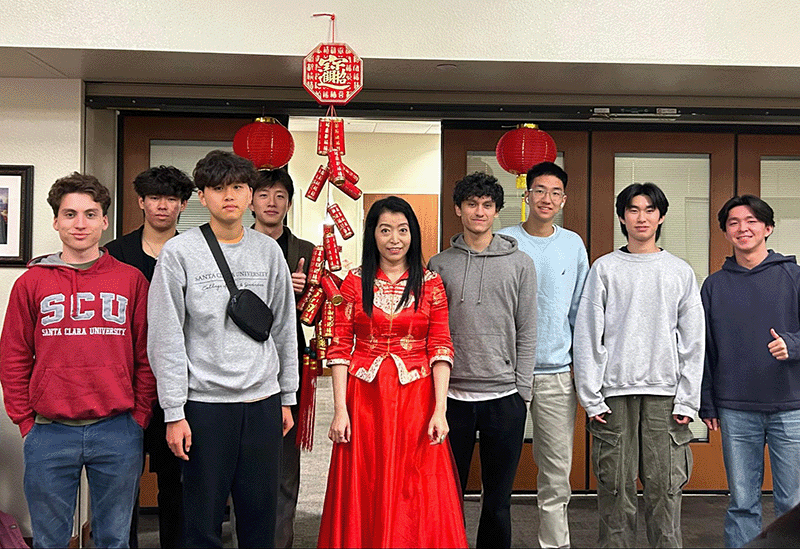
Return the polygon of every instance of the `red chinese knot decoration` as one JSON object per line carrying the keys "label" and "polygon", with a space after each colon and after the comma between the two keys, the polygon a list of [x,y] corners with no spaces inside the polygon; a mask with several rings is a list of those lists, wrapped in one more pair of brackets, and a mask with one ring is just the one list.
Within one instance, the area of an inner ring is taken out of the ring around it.
{"label": "red chinese knot decoration", "polygon": [[233,145],[234,153],[252,161],[256,169],[272,170],[285,166],[293,155],[295,146],[294,141],[289,131],[275,119],[266,117],[257,119],[252,123],[240,128],[234,136]]}
{"label": "red chinese knot decoration", "polygon": [[[517,188],[526,188],[524,176],[534,165],[545,161],[554,162],[557,156],[556,144],[550,135],[540,129],[534,124],[520,124],[517,128],[508,132],[501,137],[496,146],[496,157],[500,165],[505,171],[518,176],[517,183]],[[520,187],[520,178],[522,178],[522,184]]]}
{"label": "red chinese knot decoration", "polygon": [[303,86],[320,104],[329,105],[345,105],[363,88],[363,62],[346,43],[320,43],[303,60]]}

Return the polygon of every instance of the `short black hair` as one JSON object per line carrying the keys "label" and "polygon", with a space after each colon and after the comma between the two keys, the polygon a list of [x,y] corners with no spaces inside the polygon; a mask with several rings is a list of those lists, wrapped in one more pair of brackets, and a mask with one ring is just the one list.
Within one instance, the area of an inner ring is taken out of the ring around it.
{"label": "short black hair", "polygon": [[173,166],[166,166],[162,165],[157,167],[152,167],[136,176],[133,182],[135,191],[139,197],[143,198],[146,196],[164,196],[177,197],[184,202],[189,200],[193,194],[194,188],[194,184],[186,173]]}
{"label": "short black hair", "polygon": [[726,226],[730,211],[734,208],[740,206],[747,206],[753,213],[754,217],[769,227],[775,227],[774,216],[774,212],[770,205],[760,198],[753,195],[749,195],[735,196],[727,201],[720,210],[718,214],[719,225],[722,231],[726,232]]}
{"label": "short black hair", "polygon": [[270,188],[277,184],[281,184],[286,189],[290,203],[293,201],[294,189],[293,181],[288,172],[283,168],[271,170],[258,170],[255,182],[252,186],[254,193],[263,188]]}
{"label": "short black hair", "polygon": [[496,211],[500,211],[504,204],[504,192],[503,188],[495,177],[478,171],[466,176],[456,183],[453,193],[453,198],[454,204],[460,207],[463,202],[473,197],[478,198],[486,196],[490,197],[494,202],[496,207]]}
{"label": "short black hair", "polygon": [[102,212],[103,216],[106,216],[111,203],[111,198],[108,188],[101,184],[96,177],[88,174],[82,174],[78,172],[74,172],[69,175],[56,180],[49,191],[47,201],[53,210],[55,218],[58,216],[61,203],[64,196],[68,194],[78,193],[89,195],[93,201],[101,205]]}
{"label": "short black hair", "polygon": [[[626,208],[629,207],[634,197],[641,195],[646,196],[655,208],[659,210],[659,217],[662,218],[666,215],[668,209],[669,203],[666,196],[658,186],[650,182],[644,183],[634,183],[628,186],[619,193],[616,200],[616,211],[618,218],[624,218]],[[627,239],[628,233],[624,224],[620,221],[620,226],[623,234]],[[660,236],[662,225],[659,225],[656,231],[656,241]]]}
{"label": "short black hair", "polygon": [[205,157],[198,161],[193,172],[195,184],[199,190],[203,190],[207,186],[226,185],[237,182],[246,184],[252,187],[256,179],[256,172],[252,162],[231,152],[219,150],[212,150]]}
{"label": "short black hair", "polygon": [[568,175],[563,169],[553,162],[542,162],[535,165],[527,172],[526,181],[527,190],[530,190],[534,180],[538,177],[546,175],[556,176],[563,184],[564,190],[566,190],[568,179]]}

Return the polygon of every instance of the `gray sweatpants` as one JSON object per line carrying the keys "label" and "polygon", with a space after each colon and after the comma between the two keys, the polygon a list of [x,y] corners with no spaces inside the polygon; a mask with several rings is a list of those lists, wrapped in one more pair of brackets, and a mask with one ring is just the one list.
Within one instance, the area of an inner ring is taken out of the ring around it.
{"label": "gray sweatpants", "polygon": [[592,464],[598,481],[599,547],[635,547],[637,524],[637,475],[644,488],[645,518],[648,542],[653,547],[682,547],[680,520],[682,487],[688,482],[692,467],[692,454],[688,443],[693,438],[688,426],[676,423],[672,417],[673,397],[646,395],[632,395],[606,398],[606,403],[613,412],[605,415],[606,425],[592,420],[587,427],[592,435]]}

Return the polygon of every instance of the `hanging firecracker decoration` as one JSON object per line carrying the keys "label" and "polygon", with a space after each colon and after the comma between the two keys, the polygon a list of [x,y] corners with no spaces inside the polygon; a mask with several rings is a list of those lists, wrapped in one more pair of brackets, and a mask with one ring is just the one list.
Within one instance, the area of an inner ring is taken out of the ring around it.
{"label": "hanging firecracker decoration", "polygon": [[[506,133],[499,140],[496,147],[496,158],[501,167],[506,171],[516,176],[516,188],[521,189],[526,189],[526,173],[536,164],[547,161],[554,162],[557,157],[557,150],[555,142],[550,135],[539,129],[536,124],[519,124],[517,128]],[[526,220],[524,200],[522,206],[522,221]]]}
{"label": "hanging firecracker decoration", "polygon": [[311,450],[313,445],[314,413],[316,378],[320,371],[333,330],[335,310],[344,302],[339,289],[343,281],[332,272],[343,269],[335,231],[345,240],[351,238],[354,233],[340,206],[331,200],[332,188],[337,188],[348,197],[357,200],[363,192],[357,186],[359,176],[342,161],[346,151],[343,119],[337,117],[334,106],[347,104],[363,87],[363,63],[348,45],[335,42],[335,14],[314,14],[329,17],[331,22],[331,40],[327,43],[320,43],[303,60],[303,86],[320,104],[329,106],[326,115],[318,120],[317,154],[325,158],[326,163],[319,166],[305,194],[306,198],[315,202],[326,189],[326,218],[322,245],[316,246],[311,257],[307,279],[307,287],[296,308],[301,312],[300,321],[309,326],[315,326],[315,334],[311,340],[303,366],[303,385],[296,443],[302,449]]}
{"label": "hanging firecracker decoration", "polygon": [[261,117],[239,129],[234,137],[233,144],[234,153],[253,162],[256,169],[272,170],[285,166],[293,156],[295,145],[290,132],[274,118]]}

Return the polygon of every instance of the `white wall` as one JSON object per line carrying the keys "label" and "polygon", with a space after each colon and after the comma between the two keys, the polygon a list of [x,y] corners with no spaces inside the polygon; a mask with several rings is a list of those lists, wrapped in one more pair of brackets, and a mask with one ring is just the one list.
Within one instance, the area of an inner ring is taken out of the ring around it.
{"label": "white wall", "polygon": [[383,3],[360,0],[295,0],[291,1],[231,0],[221,8],[200,0],[165,2],[161,0],[0,0],[0,13],[4,13],[0,46],[236,53],[279,55],[304,55],[318,43],[327,40],[328,19],[310,17],[315,12],[336,12],[338,39],[349,42],[363,58],[687,64],[776,66],[796,67],[800,62],[800,41],[796,39],[796,23],[800,18],[800,4],[794,0],[646,0],[533,0],[422,2],[407,0]]}
{"label": "white wall", "polygon": [[[347,133],[346,138],[346,154],[343,158],[344,163],[360,175],[358,186],[364,193],[439,194],[441,183],[441,167],[440,134],[421,134]],[[296,189],[291,213],[293,230],[303,238],[317,244],[322,244],[322,224],[326,214],[326,203],[324,191],[315,203],[303,197],[320,164],[326,164],[327,158],[316,155],[316,132],[306,132],[292,131],[295,142],[295,155],[290,163],[290,170]],[[332,189],[332,201],[340,205],[355,233],[354,237],[338,243],[342,246],[342,260],[347,259],[355,266],[360,265],[360,250],[363,231],[363,198],[355,202],[337,189]]]}
{"label": "white wall", "polygon": [[[0,164],[34,165],[33,222],[33,256],[60,250],[60,241],[52,226],[52,211],[46,202],[48,190],[56,179],[72,171],[81,169],[83,108],[82,103],[82,82],[75,80],[52,80],[0,79]],[[23,465],[22,460],[22,440],[18,429],[3,411],[0,418],[0,509],[13,514],[20,520],[23,533],[30,536],[30,523],[22,486]],[[0,271],[0,317],[4,318],[11,286],[24,269],[3,267]]]}

